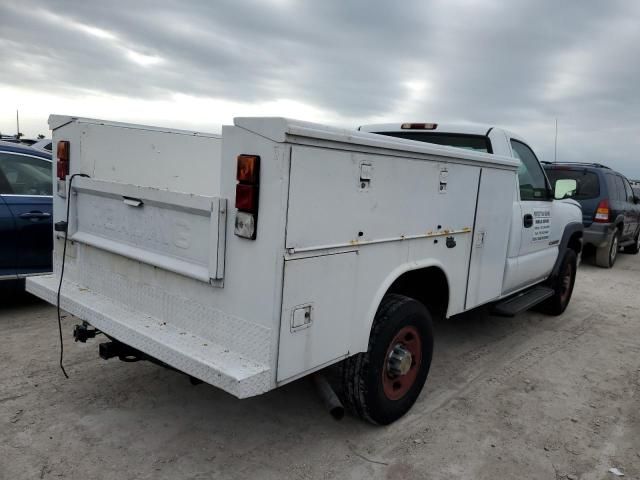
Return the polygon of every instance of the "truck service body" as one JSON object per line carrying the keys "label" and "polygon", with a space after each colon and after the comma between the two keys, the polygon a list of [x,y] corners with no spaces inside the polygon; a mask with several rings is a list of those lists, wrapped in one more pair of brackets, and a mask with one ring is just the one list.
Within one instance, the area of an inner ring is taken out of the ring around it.
{"label": "truck service body", "polygon": [[507,315],[539,303],[554,315],[562,312],[570,298],[582,230],[581,213],[574,201],[557,201],[527,184],[523,190],[536,196],[522,200],[522,163],[513,145],[524,141],[501,130],[480,135],[491,140],[486,153],[393,137],[394,128],[362,127],[376,133],[341,129],[283,118],[235,118],[233,126],[223,126],[222,136],[82,118],[52,115],[54,170],[54,274],[28,279],[27,290],[52,303],[57,301],[65,236],[67,244],[59,306],[102,332],[127,355],[155,360],[242,398],[257,395],[336,363],[344,384],[338,388],[348,405],[363,417],[377,423],[390,423],[408,410],[419,394],[428,372],[432,352],[431,316],[447,317],[491,303]]}

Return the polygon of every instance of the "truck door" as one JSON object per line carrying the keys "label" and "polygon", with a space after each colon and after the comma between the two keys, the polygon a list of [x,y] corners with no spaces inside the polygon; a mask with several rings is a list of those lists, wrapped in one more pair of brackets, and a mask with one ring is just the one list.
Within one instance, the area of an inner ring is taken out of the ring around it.
{"label": "truck door", "polygon": [[[508,249],[510,230],[505,227],[505,219],[512,217],[516,192],[513,171],[483,168],[480,175],[474,224],[474,234],[472,246],[465,303],[465,309],[469,309],[490,301],[500,296],[502,292],[504,277],[510,274],[511,265],[505,265],[504,261],[508,256]],[[520,212],[515,216],[519,224]]]}
{"label": "truck door", "polygon": [[520,159],[521,163],[518,172],[521,218],[520,228],[522,232],[518,260],[515,289],[535,283],[549,275],[556,260],[561,231],[554,222],[554,203],[547,179],[539,162],[531,148],[519,140],[511,139],[510,141],[514,156]]}
{"label": "truck door", "polygon": [[22,154],[5,152],[0,155],[0,169],[6,182],[3,197],[4,204],[13,216],[15,243],[14,263],[16,267],[16,273],[21,274],[39,273],[51,271],[53,234],[52,225],[52,175],[51,162],[45,159]]}

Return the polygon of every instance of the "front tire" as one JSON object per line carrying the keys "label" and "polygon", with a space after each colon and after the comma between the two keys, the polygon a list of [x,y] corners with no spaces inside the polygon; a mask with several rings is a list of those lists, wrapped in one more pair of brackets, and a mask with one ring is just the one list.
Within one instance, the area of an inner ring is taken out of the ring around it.
{"label": "front tire", "polygon": [[616,231],[612,236],[607,245],[600,247],[596,249],[596,254],[595,261],[597,266],[604,268],[612,268],[616,261],[619,247],[620,232]]}
{"label": "front tire", "polygon": [[568,249],[565,253],[557,276],[551,282],[550,286],[554,291],[553,296],[543,302],[540,306],[538,310],[546,314],[556,316],[561,315],[566,309],[570,301],[574,287],[577,270],[577,256],[574,250]]}
{"label": "front tire", "polygon": [[375,317],[369,341],[368,350],[344,360],[341,366],[341,377],[343,401],[348,408],[363,419],[376,424],[387,425],[401,417],[413,406],[425,383],[431,363],[433,348],[433,331],[431,315],[424,305],[413,299],[399,294],[388,294],[383,299]]}

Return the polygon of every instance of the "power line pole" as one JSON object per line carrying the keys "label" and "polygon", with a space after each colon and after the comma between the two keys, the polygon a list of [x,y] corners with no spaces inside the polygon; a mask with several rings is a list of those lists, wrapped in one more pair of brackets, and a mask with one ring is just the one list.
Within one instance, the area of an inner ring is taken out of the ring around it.
{"label": "power line pole", "polygon": [[19,118],[19,112],[17,108],[16,113],[16,126],[17,130],[16,134],[16,138],[20,138]]}

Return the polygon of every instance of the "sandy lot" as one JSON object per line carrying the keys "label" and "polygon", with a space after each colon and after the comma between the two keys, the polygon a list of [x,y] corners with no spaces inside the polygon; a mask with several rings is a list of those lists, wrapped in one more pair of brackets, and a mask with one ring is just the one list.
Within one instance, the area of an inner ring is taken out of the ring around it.
{"label": "sandy lot", "polygon": [[305,379],[257,398],[240,401],[207,385],[191,386],[186,377],[147,363],[127,364],[114,360],[106,362],[97,357],[97,340],[83,345],[69,341],[74,318],[65,318],[66,363],[71,379],[65,380],[57,366],[58,343],[54,308],[31,297],[3,296],[0,311],[0,479],[64,478],[83,479],[300,479],[387,478],[392,479],[615,478],[607,469],[618,466],[630,479],[640,477],[640,256],[621,255],[613,271],[582,265],[571,305],[563,316],[555,318],[531,312],[509,319],[493,317],[479,312],[437,324],[436,351],[431,373],[423,394],[409,415],[389,427],[374,427],[349,416],[338,423],[324,412],[311,384]]}

